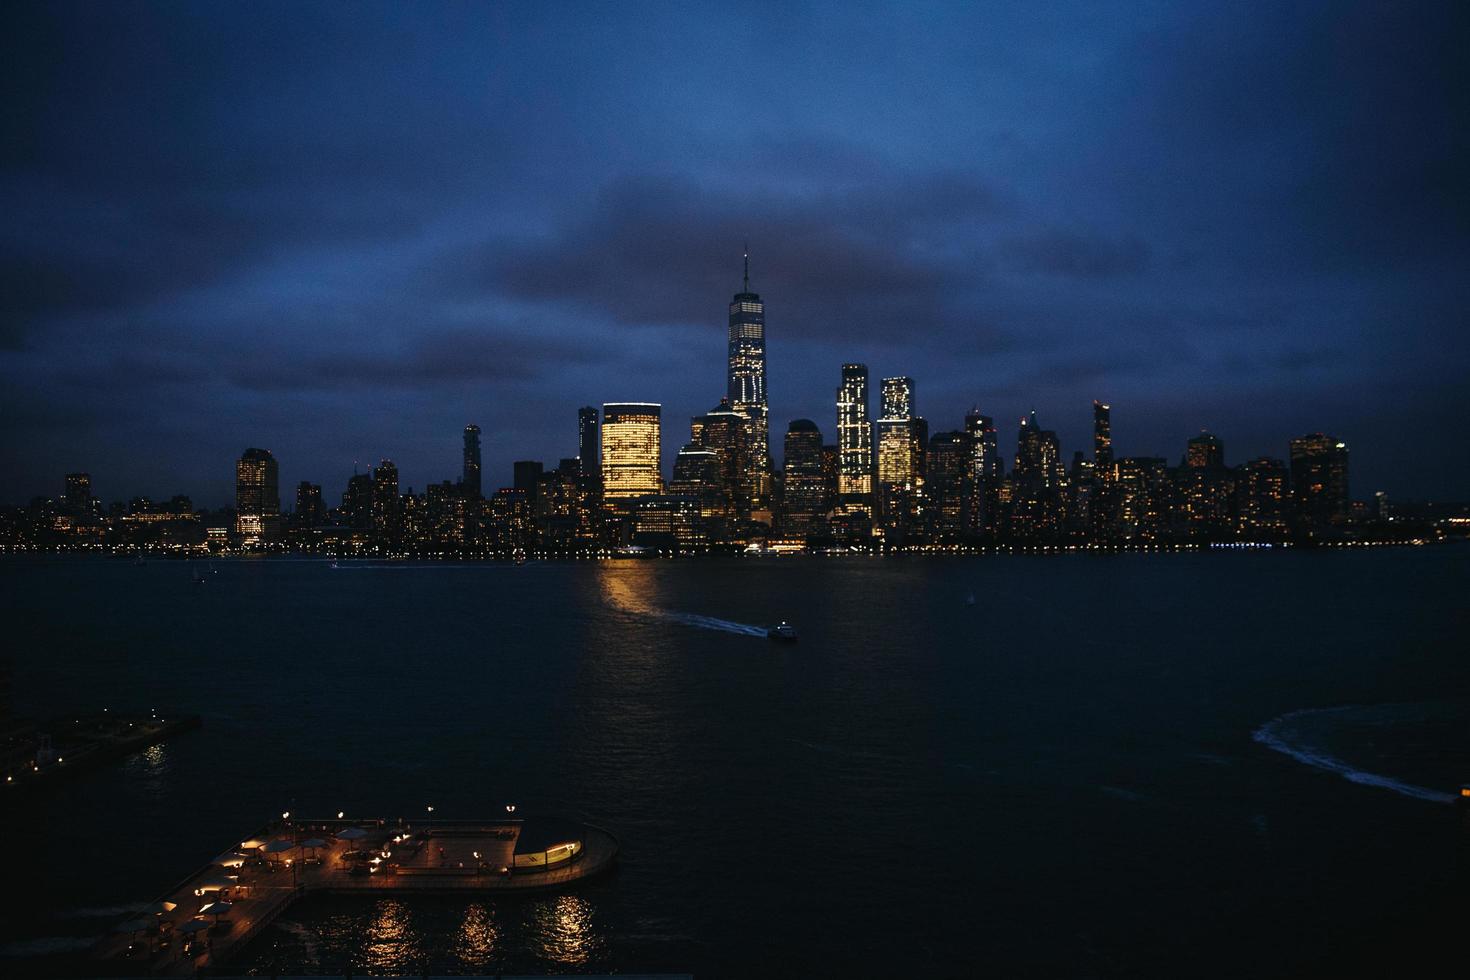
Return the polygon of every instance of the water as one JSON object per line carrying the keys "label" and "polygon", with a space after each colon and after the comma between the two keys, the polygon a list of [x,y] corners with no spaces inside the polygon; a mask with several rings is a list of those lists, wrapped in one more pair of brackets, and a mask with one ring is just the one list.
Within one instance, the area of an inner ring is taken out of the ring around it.
{"label": "water", "polygon": [[[0,930],[0,961],[52,973],[119,908],[154,897],[272,814],[456,815],[557,810],[609,827],[623,840],[621,868],[570,893],[520,900],[326,898],[309,900],[254,944],[239,967],[257,970],[418,972],[691,971],[703,976],[816,973],[1046,976],[1299,975],[1394,948],[1402,964],[1434,943],[1429,924],[1453,905],[1456,811],[1442,799],[1470,774],[1470,674],[1463,661],[1470,582],[1464,548],[1314,553],[358,566],[309,561],[225,561],[198,587],[185,563],[70,560],[0,562],[19,709],[38,714],[104,706],[200,712],[206,727],[21,804],[6,816],[7,874],[29,891]],[[797,645],[770,644],[761,628],[784,618],[802,631]]]}

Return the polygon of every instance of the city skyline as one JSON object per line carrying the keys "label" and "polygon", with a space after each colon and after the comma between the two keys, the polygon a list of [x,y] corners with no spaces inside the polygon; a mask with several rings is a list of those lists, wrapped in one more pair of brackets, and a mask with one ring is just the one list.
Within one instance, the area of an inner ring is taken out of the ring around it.
{"label": "city skyline", "polygon": [[[5,10],[12,100],[0,186],[12,222],[3,249],[7,301],[0,324],[0,500],[51,492],[55,474],[88,468],[100,488],[228,499],[217,462],[255,444],[274,447],[286,481],[335,482],[389,454],[414,487],[439,479],[466,421],[482,425],[487,474],[507,460],[567,454],[563,408],[625,398],[661,401],[670,424],[711,407],[726,384],[727,300],[740,286],[742,243],[751,243],[751,285],[765,304],[772,443],[791,418],[825,419],[832,364],[861,360],[874,377],[915,377],[928,418],[956,418],[977,404],[1004,428],[1035,408],[1068,447],[1084,444],[1088,400],[1112,402],[1132,451],[1163,455],[1206,426],[1243,457],[1278,452],[1283,434],[1330,430],[1355,448],[1363,482],[1401,496],[1464,497],[1470,462],[1454,452],[1467,347],[1467,212],[1449,177],[1470,168],[1454,119],[1465,74],[1449,9],[1146,6],[1123,19],[1084,4],[1053,15],[1027,5],[887,10],[861,17],[842,7],[586,10],[569,32],[554,11],[466,7],[422,16],[398,7],[111,8],[48,3]],[[607,38],[638,38],[642,56],[626,58]],[[664,431],[666,473],[684,433]],[[731,86],[729,57],[746,67]]]}

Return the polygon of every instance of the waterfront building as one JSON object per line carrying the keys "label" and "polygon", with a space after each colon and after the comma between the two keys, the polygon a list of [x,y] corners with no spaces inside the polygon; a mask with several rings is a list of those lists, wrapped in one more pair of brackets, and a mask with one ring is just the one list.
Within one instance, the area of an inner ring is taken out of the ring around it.
{"label": "waterfront building", "polygon": [[692,440],[680,449],[675,459],[672,477],[667,487],[669,495],[694,500],[699,504],[701,516],[707,520],[725,521],[733,516],[727,491],[727,482],[721,454]]}
{"label": "waterfront building", "polygon": [[1061,461],[1060,443],[1054,431],[1041,429],[1036,413],[1032,411],[1020,424],[1017,449],[1012,476],[1013,494],[1008,514],[1010,531],[1014,536],[1050,538],[1062,532],[1065,517],[1066,480]]}
{"label": "waterfront building", "polygon": [[914,416],[914,385],[911,377],[883,378],[880,399],[882,414],[876,424],[877,448],[876,501],[879,515],[886,533],[901,538],[914,530],[921,508],[923,454],[927,433],[927,423]]}
{"label": "waterfront building", "polygon": [[302,481],[297,485],[294,516],[296,526],[302,528],[314,528],[325,521],[325,510],[322,499],[321,486],[307,481]]}
{"label": "waterfront building", "polygon": [[373,490],[371,474],[354,474],[350,479],[342,498],[341,513],[348,526],[360,530],[369,530],[372,526],[372,506]]}
{"label": "waterfront building", "polygon": [[749,459],[751,419],[746,413],[736,411],[728,399],[722,399],[719,404],[705,414],[691,419],[691,442],[715,454],[718,459],[719,483],[718,491],[724,502],[725,517],[747,519],[759,501],[750,482],[751,470]]}
{"label": "waterfront building", "polygon": [[544,464],[538,460],[522,460],[513,462],[513,487],[526,493],[531,506],[534,512],[536,507],[539,482],[544,474]]}
{"label": "waterfront building", "polygon": [[829,508],[830,499],[821,432],[813,421],[806,419],[798,419],[790,422],[784,441],[783,465],[784,471],[783,501],[779,525],[782,536],[788,538],[804,538],[816,529]]}
{"label": "waterfront building", "polygon": [[1293,501],[1297,519],[1310,527],[1348,519],[1349,514],[1348,450],[1345,443],[1323,433],[1314,433],[1290,440],[1290,473]]}
{"label": "waterfront building", "polygon": [[462,482],[465,497],[477,501],[482,495],[481,431],[479,426],[471,424],[465,426],[463,436],[463,449]]}
{"label": "waterfront building", "polygon": [[872,430],[869,418],[868,389],[868,374],[866,366],[861,364],[844,364],[836,397],[838,437],[837,509],[844,514],[871,514],[874,478],[872,443]]}
{"label": "waterfront building", "polygon": [[1283,461],[1267,457],[1262,457],[1238,466],[1235,481],[1236,532],[1239,536],[1249,539],[1275,538],[1284,535],[1288,528],[1289,499],[1287,467]]}
{"label": "waterfront building", "polygon": [[89,513],[93,509],[90,477],[88,473],[79,472],[65,474],[65,489],[63,501],[65,507],[71,514],[80,514]]}
{"label": "waterfront building", "polygon": [[744,467],[741,480],[750,498],[749,510],[765,510],[770,506],[771,474],[766,376],[766,348],[764,306],[759,295],[749,289],[749,256],[746,252],[742,291],[733,296],[728,311],[727,399],[732,410],[746,417]]}
{"label": "waterfront building", "polygon": [[935,434],[929,441],[925,461],[924,494],[925,514],[929,540],[935,544],[956,541],[967,533],[969,522],[968,509],[974,500],[972,451],[969,434],[964,431],[949,431]]}
{"label": "waterfront building", "polygon": [[249,448],[241,456],[236,465],[236,531],[250,544],[274,539],[278,532],[280,507],[278,488],[278,463],[267,449]]}
{"label": "waterfront building", "polygon": [[469,497],[468,487],[463,481],[458,486],[448,480],[428,485],[425,497],[421,525],[423,538],[432,544],[457,549],[466,542],[466,508]]}
{"label": "waterfront building", "polygon": [[1125,457],[1115,461],[1116,475],[1118,533],[1122,540],[1148,542],[1162,539],[1168,531],[1172,490],[1166,460],[1156,457]]}
{"label": "waterfront building", "polygon": [[708,536],[699,501],[692,497],[658,494],[642,497],[632,503],[632,543],[686,554],[705,550],[708,545]]}
{"label": "waterfront building", "polygon": [[973,497],[968,506],[967,528],[969,534],[996,533],[1000,521],[999,492],[1001,483],[1005,476],[1004,461],[998,449],[998,434],[992,418],[974,409],[965,417],[965,429],[970,451],[970,484]]}
{"label": "waterfront building", "polygon": [[372,472],[372,528],[381,543],[395,545],[401,542],[404,528],[402,501],[400,495],[398,468],[390,459],[384,458]]}
{"label": "waterfront building", "polygon": [[598,408],[591,406],[583,406],[578,411],[578,458],[580,471],[585,476],[596,476],[600,473],[599,458],[599,419]]}
{"label": "waterfront building", "polygon": [[1188,441],[1184,458],[1178,474],[1178,483],[1182,506],[1184,510],[1186,531],[1191,537],[1222,538],[1231,534],[1233,522],[1234,489],[1231,472],[1225,466],[1223,443],[1211,433],[1204,432]]}
{"label": "waterfront building", "polygon": [[499,488],[488,501],[486,523],[483,533],[486,545],[491,552],[503,555],[524,554],[535,547],[535,523],[529,495],[525,490],[513,488]]}
{"label": "waterfront building", "polygon": [[660,470],[661,406],[656,403],[604,403],[601,437],[601,465],[604,501],[610,506],[623,510],[634,498],[662,492],[662,482]]}

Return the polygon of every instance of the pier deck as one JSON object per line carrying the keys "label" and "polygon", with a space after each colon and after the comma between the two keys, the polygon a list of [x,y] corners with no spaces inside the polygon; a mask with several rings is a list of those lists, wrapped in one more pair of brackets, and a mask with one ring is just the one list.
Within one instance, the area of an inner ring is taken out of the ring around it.
{"label": "pier deck", "polygon": [[[531,893],[565,887],[608,869],[615,861],[619,843],[610,833],[591,826],[582,826],[583,849],[576,859],[544,870],[507,873],[524,821],[415,823],[411,827],[385,821],[314,821],[281,826],[234,843],[244,856],[236,868],[230,851],[174,887],[161,901],[176,906],[168,912],[140,917],[149,929],[116,934],[99,943],[94,955],[118,974],[183,975],[224,964],[300,897],[314,893],[468,893],[487,896]],[[231,903],[228,912],[215,918],[200,911],[220,897]],[[340,840],[334,835],[351,827],[367,832],[360,840]],[[292,841],[298,846],[272,854],[266,853],[271,841]],[[186,935],[189,922],[201,918],[216,925]],[[300,843],[318,839],[327,841],[321,848],[302,848]],[[363,853],[378,861],[365,864]]]}

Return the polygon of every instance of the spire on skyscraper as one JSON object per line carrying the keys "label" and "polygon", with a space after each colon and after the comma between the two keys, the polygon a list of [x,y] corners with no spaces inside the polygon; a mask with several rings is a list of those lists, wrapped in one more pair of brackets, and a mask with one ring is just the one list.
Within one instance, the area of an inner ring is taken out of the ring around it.
{"label": "spire on skyscraper", "polygon": [[748,241],[744,246],[744,269],[743,292],[749,293],[749,258]]}

